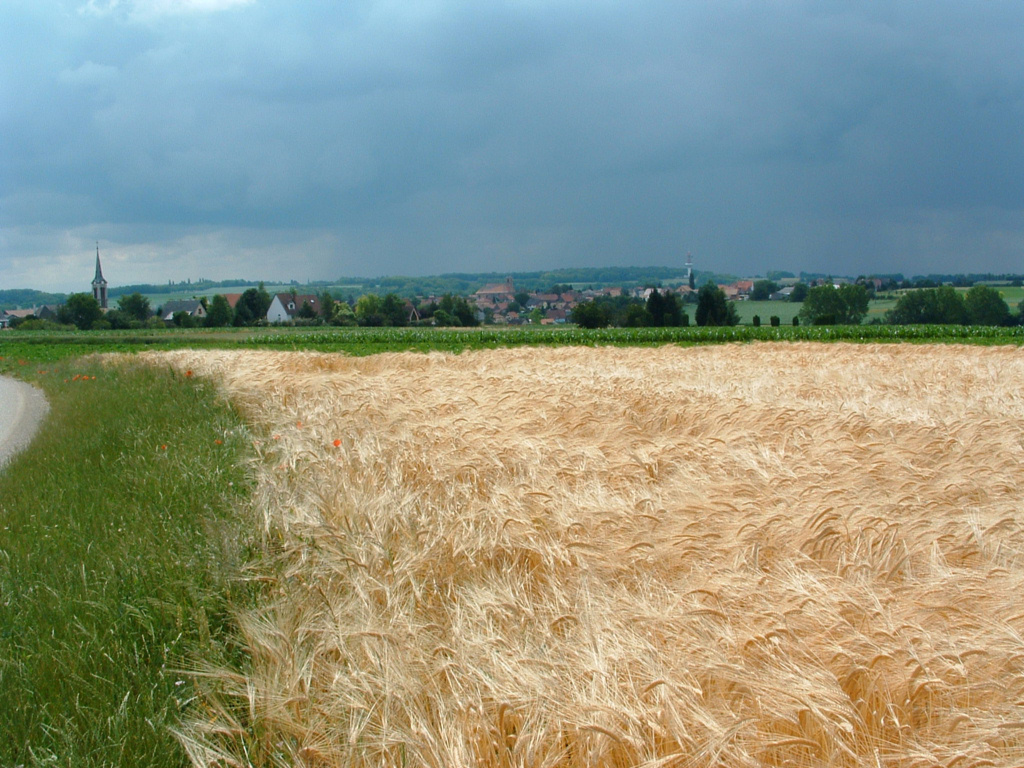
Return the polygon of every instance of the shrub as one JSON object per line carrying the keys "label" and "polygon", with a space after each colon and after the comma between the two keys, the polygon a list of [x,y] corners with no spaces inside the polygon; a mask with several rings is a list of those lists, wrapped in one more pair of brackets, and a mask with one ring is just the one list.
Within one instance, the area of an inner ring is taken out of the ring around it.
{"label": "shrub", "polygon": [[54,321],[45,319],[39,319],[32,317],[20,320],[16,323],[12,322],[11,327],[20,331],[60,331],[73,330],[75,326],[62,325]]}
{"label": "shrub", "polygon": [[770,318],[770,327],[779,327],[781,322],[779,316],[773,315]]}

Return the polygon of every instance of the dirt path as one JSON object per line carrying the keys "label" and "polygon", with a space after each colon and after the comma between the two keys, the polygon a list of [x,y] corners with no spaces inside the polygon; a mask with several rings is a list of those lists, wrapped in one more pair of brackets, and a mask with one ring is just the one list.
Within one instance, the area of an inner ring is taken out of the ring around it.
{"label": "dirt path", "polygon": [[14,454],[28,445],[48,408],[47,402],[41,391],[23,382],[7,377],[0,377],[0,468],[4,465]]}

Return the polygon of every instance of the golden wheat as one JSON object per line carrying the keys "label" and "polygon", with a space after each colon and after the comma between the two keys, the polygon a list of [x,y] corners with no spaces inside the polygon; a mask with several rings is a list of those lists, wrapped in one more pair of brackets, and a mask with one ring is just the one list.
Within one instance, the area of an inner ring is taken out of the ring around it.
{"label": "golden wheat", "polygon": [[927,766],[1020,765],[1024,760],[1024,506],[1024,352],[1014,348],[778,344],[687,349],[534,349],[360,358],[294,353],[174,352],[152,358],[214,379],[262,430],[254,507],[282,555],[266,605],[241,619],[250,662],[245,673],[210,670],[199,716],[181,734],[195,765],[422,766]]}

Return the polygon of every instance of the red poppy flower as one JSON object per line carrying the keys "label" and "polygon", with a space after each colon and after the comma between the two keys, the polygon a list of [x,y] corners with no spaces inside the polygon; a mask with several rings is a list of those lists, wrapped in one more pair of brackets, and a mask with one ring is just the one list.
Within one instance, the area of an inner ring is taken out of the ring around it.
{"label": "red poppy flower", "polygon": [[341,446],[341,440],[339,439],[335,439],[333,442],[333,444],[336,448]]}

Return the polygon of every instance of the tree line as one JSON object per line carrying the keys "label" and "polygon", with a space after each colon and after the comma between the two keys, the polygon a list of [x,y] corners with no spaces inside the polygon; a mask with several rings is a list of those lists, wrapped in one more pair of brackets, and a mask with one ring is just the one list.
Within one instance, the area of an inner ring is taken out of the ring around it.
{"label": "tree line", "polygon": [[[476,308],[464,297],[446,294],[437,300],[424,303],[408,301],[391,292],[383,296],[372,293],[364,294],[354,301],[338,300],[327,290],[316,297],[316,309],[306,300],[296,311],[292,322],[298,325],[369,326],[367,327],[422,325],[447,326],[474,326],[480,324]],[[137,292],[120,296],[116,307],[104,312],[91,293],[72,293],[57,310],[55,320],[32,318],[14,321],[11,325],[23,330],[42,330],[72,327],[82,330],[138,329],[167,327],[162,307],[153,308],[149,298]],[[205,317],[196,317],[185,311],[174,312],[169,325],[183,328],[204,327],[255,326],[268,324],[267,315],[274,297],[261,285],[246,289],[232,307],[225,296],[220,294],[197,299],[204,306]]]}
{"label": "tree line", "polygon": [[[603,296],[579,303],[571,312],[570,320],[583,328],[622,327],[679,327],[691,324],[686,304],[691,304],[697,326],[731,326],[740,322],[734,302],[728,301],[723,290],[709,281],[687,300],[671,290],[651,289],[646,300],[628,296]],[[336,300],[327,289],[317,297],[318,309],[306,303],[296,312],[293,322],[299,325],[327,324],[337,326],[478,326],[481,321],[478,310],[465,297],[449,294],[426,303],[404,299],[395,293],[367,293],[354,300]],[[1024,301],[1014,314],[996,289],[986,285],[974,285],[965,292],[948,285],[906,291],[900,295],[894,307],[875,321],[891,324],[941,324],[1007,326],[1024,324]],[[58,309],[55,321],[28,318],[11,324],[25,330],[71,327],[82,329],[133,329],[166,327],[166,322],[153,312],[149,299],[138,292],[119,297],[117,307],[104,313],[91,293],[72,293]],[[863,282],[836,286],[828,284],[792,292],[803,304],[793,324],[826,325],[860,324],[866,315],[873,292]],[[180,327],[218,327],[264,325],[273,297],[261,285],[244,290],[234,307],[220,294],[198,300],[204,305],[205,317],[196,318],[183,311],[174,314],[170,323]],[[773,285],[759,287],[771,294]],[[772,325],[779,325],[779,317],[771,317]]]}
{"label": "tree line", "polygon": [[[579,303],[571,312],[572,321],[583,328],[622,327],[684,327],[690,325],[690,318],[684,307],[684,300],[675,292],[653,288],[645,301],[638,298],[626,296],[603,296]],[[694,311],[696,324],[700,326],[735,326],[739,320],[734,304],[728,301],[723,291],[709,281],[697,291]]]}
{"label": "tree line", "polygon": [[[1015,315],[997,290],[989,286],[977,284],[965,291],[959,291],[951,285],[911,289],[900,294],[895,306],[876,322],[899,325],[933,324],[1011,326],[1024,323],[1024,301],[1019,305]],[[860,324],[867,313],[871,294],[863,284],[846,284],[839,286],[825,285],[809,289],[798,316],[805,322],[813,325]]]}

